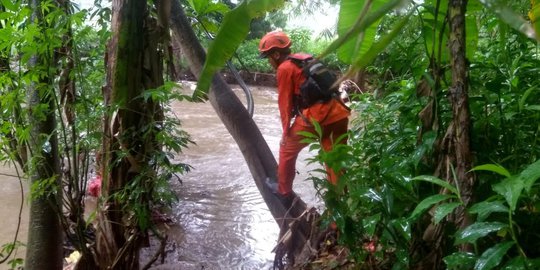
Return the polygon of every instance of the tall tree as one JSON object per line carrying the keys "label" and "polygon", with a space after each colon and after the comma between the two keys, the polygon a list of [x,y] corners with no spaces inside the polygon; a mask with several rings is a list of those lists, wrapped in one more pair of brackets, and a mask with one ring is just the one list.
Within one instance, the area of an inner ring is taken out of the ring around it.
{"label": "tall tree", "polygon": [[[448,8],[448,16],[450,28],[450,34],[448,45],[450,52],[451,67],[452,75],[451,86],[449,90],[452,109],[452,121],[448,129],[446,143],[446,148],[444,152],[448,153],[448,157],[445,162],[444,178],[451,182],[455,181],[460,190],[462,199],[466,207],[473,201],[474,174],[470,172],[473,165],[473,157],[471,149],[471,115],[469,106],[468,75],[468,66],[466,58],[466,29],[465,20],[467,0],[450,0]],[[461,229],[469,225],[470,221],[465,212],[461,209],[455,216],[453,221],[457,227]]]}
{"label": "tall tree", "polygon": [[[30,177],[32,189],[32,196],[30,206],[30,218],[25,269],[62,269],[63,254],[62,249],[62,234],[59,216],[61,212],[62,199],[61,178],[57,138],[56,133],[55,94],[52,85],[53,76],[50,72],[53,64],[52,49],[48,47],[49,50],[35,51],[31,57],[28,64],[30,72],[35,73],[36,80],[29,85],[27,92],[29,115],[29,124],[32,136],[29,142],[30,155],[31,159]],[[30,22],[42,29],[47,28],[40,0],[34,0],[29,2],[32,12]]]}
{"label": "tall tree", "polygon": [[[460,207],[449,217],[447,222],[432,223],[422,233],[421,240],[425,245],[424,253],[415,254],[420,250],[415,250],[413,260],[415,267],[429,269],[444,269],[443,257],[449,253],[447,249],[449,245],[447,237],[452,228],[462,229],[470,225],[471,221],[465,209],[473,200],[474,175],[470,170],[473,166],[473,156],[471,150],[471,126],[468,90],[468,66],[466,58],[466,14],[467,0],[448,0],[448,6],[442,6],[445,1],[435,1],[435,21],[440,20],[448,24],[448,32],[448,41],[446,45],[448,50],[450,65],[451,80],[448,92],[448,98],[452,111],[451,118],[443,138],[439,142],[437,148],[438,156],[434,174],[450,183],[459,187],[460,195],[464,205]],[[431,53],[430,70],[434,79],[434,89],[425,94],[433,98],[425,109],[420,114],[424,127],[423,132],[433,129],[437,129],[439,120],[437,119],[439,114],[435,92],[439,91],[441,78],[444,72],[441,68],[439,63],[443,48],[436,49],[437,43],[433,43]],[[443,33],[439,33],[439,46],[443,46]],[[426,82],[419,85],[419,89],[428,89]],[[441,10],[446,10],[446,19],[436,19],[444,14]],[[468,245],[464,245],[460,247],[464,251],[470,251]],[[441,193],[445,194],[449,190],[442,190]],[[433,31],[439,31],[435,25]]]}
{"label": "tall tree", "polygon": [[96,238],[95,261],[100,269],[139,269],[139,251],[146,238],[149,225],[150,210],[156,176],[155,167],[150,163],[155,162],[155,153],[160,151],[160,146],[156,143],[155,136],[162,122],[163,114],[158,103],[142,97],[143,92],[148,89],[155,89],[163,85],[163,62],[160,50],[162,42],[167,45],[168,1],[156,1],[158,19],[150,17],[146,0],[114,0],[112,4],[112,36],[108,45],[107,58],[107,84],[104,88],[104,102],[109,109],[104,119],[104,130],[101,173],[103,179],[102,194],[104,200],[99,204],[97,234]]}
{"label": "tall tree", "polygon": [[[143,54],[144,20],[147,10],[145,0],[114,0],[112,4],[112,37],[109,42],[107,56],[107,85],[104,91],[105,99],[105,105],[111,108],[110,114],[106,115],[104,123],[104,130],[101,174],[103,178],[103,196],[108,199],[100,206],[96,243],[97,247],[96,262],[100,268],[125,269],[139,269],[138,249],[142,243],[137,222],[134,217],[130,217],[124,206],[125,201],[121,201],[119,197],[115,197],[115,193],[121,190],[136,177],[141,165],[139,160],[134,157],[140,149],[142,140],[136,132],[142,124],[140,104],[135,98],[143,92],[143,87],[141,79],[143,74],[142,65]],[[126,157],[122,157],[120,153],[125,153]],[[136,237],[130,239],[131,234]]]}

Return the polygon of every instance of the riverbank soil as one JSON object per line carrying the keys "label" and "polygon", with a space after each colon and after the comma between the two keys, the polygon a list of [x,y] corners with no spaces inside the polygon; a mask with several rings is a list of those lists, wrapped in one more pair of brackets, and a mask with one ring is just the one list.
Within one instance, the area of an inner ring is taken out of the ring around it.
{"label": "riverbank soil", "polygon": [[[271,73],[249,72],[241,69],[238,73],[245,84],[250,86],[265,87],[276,87],[276,79],[275,74]],[[177,73],[177,78],[182,81],[187,81],[196,82],[197,78],[188,70],[182,70]],[[227,71],[220,72],[221,73],[225,81],[229,84],[235,85],[239,83],[237,79],[231,72]]]}

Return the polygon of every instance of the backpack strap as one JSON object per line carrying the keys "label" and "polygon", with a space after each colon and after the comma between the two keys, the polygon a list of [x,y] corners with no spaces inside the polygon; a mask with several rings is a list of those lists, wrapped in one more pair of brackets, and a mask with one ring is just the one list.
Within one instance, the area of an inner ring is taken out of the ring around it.
{"label": "backpack strap", "polygon": [[[287,56],[287,60],[289,60],[292,62],[301,69],[302,69],[302,74],[307,78],[304,68],[309,61],[313,59],[313,56],[309,54],[305,53],[294,53],[296,54],[291,54]],[[301,96],[298,94],[293,94],[293,104],[292,115],[295,116],[301,115],[303,117],[300,106],[301,102]]]}

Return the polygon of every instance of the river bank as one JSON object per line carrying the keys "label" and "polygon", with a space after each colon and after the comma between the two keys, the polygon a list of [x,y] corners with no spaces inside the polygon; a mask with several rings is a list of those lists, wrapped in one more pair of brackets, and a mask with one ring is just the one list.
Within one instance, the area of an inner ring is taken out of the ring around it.
{"label": "river bank", "polygon": [[[268,87],[276,87],[276,79],[275,74],[271,73],[249,72],[241,69],[238,73],[240,77],[246,84],[251,86]],[[194,82],[198,79],[189,71],[184,70],[177,73],[177,80]],[[235,85],[239,84],[239,83],[235,76],[229,71],[222,71],[221,74],[226,82],[231,85]]]}

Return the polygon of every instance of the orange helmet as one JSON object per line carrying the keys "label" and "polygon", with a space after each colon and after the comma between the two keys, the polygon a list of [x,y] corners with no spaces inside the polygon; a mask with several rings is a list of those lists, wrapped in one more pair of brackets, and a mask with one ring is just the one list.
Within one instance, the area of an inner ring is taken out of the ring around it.
{"label": "orange helmet", "polygon": [[279,31],[272,31],[263,36],[260,41],[259,46],[260,57],[266,57],[267,54],[273,49],[277,48],[282,49],[287,48],[291,45],[291,41],[289,37],[283,32]]}

